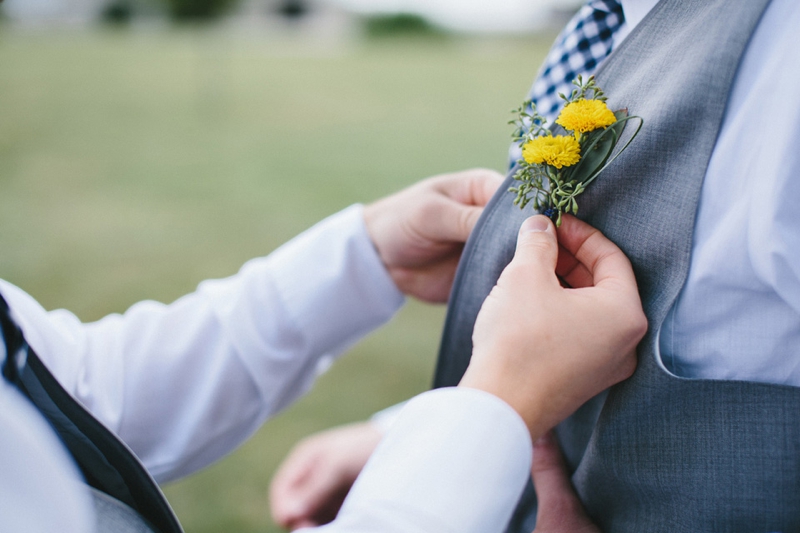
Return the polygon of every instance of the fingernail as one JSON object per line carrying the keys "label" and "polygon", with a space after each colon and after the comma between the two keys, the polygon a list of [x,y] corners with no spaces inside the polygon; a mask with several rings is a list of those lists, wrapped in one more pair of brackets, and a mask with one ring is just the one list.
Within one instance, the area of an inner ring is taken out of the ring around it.
{"label": "fingernail", "polygon": [[541,215],[537,215],[529,218],[524,221],[521,227],[521,232],[525,233],[530,232],[544,232],[548,230],[550,222],[547,218]]}

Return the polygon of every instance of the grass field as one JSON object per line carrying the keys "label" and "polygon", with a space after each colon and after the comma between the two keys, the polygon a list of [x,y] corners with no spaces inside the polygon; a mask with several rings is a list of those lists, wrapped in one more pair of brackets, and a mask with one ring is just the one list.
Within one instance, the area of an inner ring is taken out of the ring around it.
{"label": "grass field", "polygon": [[[326,215],[355,202],[367,202],[431,174],[477,166],[503,169],[509,137],[508,111],[520,103],[547,46],[537,39],[491,40],[400,40],[334,45],[300,41],[233,37],[206,31],[161,32],[19,33],[0,25],[0,276],[28,290],[48,308],[68,307],[86,321],[120,310],[145,297],[167,302],[194,288],[201,279],[231,275],[248,258],[266,253]],[[165,488],[188,532],[278,532],[269,517],[265,496],[271,474],[296,440],[317,430],[368,416],[372,412],[428,388],[444,310],[410,303],[390,325],[361,343],[322,379],[312,393],[269,423],[236,453],[199,474]]]}

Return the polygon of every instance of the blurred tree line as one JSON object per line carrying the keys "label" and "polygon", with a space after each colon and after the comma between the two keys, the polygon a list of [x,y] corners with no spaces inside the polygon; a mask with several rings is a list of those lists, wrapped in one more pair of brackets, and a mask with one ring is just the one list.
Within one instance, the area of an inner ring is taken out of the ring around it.
{"label": "blurred tree line", "polygon": [[[210,22],[218,19],[234,10],[240,4],[240,0],[111,0],[102,11],[101,16],[103,21],[114,24],[126,24],[134,17],[142,13],[150,13],[154,11],[162,11],[172,20],[177,23],[188,22]],[[308,13],[310,7],[308,0],[279,0],[271,2],[265,2],[265,9],[287,18],[299,18]]]}
{"label": "blurred tree line", "polygon": [[[104,22],[117,25],[129,24],[133,18],[145,14],[159,14],[167,17],[175,23],[213,22],[236,10],[243,0],[110,0],[103,9],[100,15]],[[366,36],[379,38],[389,36],[442,36],[445,32],[432,24],[420,15],[407,13],[363,15],[361,21]],[[316,0],[264,0],[264,13],[290,20],[301,19],[314,11]]]}

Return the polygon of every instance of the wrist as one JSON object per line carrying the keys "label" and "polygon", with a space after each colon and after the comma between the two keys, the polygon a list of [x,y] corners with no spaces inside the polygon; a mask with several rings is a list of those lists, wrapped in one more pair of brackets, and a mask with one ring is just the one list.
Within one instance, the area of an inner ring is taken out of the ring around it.
{"label": "wrist", "polygon": [[393,268],[388,257],[390,255],[385,244],[386,240],[385,236],[389,234],[390,228],[386,227],[385,217],[381,217],[386,211],[382,199],[364,206],[362,213],[365,227],[370,240],[378,258],[388,276],[399,291],[406,294],[401,279],[398,279],[398,270]]}
{"label": "wrist", "polygon": [[520,380],[510,380],[507,374],[503,374],[487,369],[478,370],[470,366],[457,387],[471,388],[491,394],[511,407],[520,417],[527,427],[533,442],[546,433],[551,427],[546,411],[547,401],[538,393],[531,390],[530,383],[525,383]]}
{"label": "wrist", "polygon": [[388,266],[384,256],[384,252],[380,235],[382,234],[381,223],[381,200],[377,201],[363,206],[362,213],[364,224],[371,242],[384,266],[388,270]]}

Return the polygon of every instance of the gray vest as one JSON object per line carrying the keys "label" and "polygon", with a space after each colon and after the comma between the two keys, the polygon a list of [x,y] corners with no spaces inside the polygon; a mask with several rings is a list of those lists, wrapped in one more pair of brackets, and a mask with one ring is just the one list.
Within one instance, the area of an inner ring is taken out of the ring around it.
{"label": "gray vest", "polygon": [[[747,382],[687,379],[668,374],[658,364],[658,334],[664,320],[684,284],[688,270],[695,216],[702,182],[719,130],[731,84],[741,57],[768,0],[662,0],[597,71],[598,84],[607,92],[611,109],[626,107],[645,120],[644,128],[630,148],[594,182],[581,199],[581,217],[602,231],[625,251],[634,266],[650,328],[639,348],[639,365],[633,377],[585,405],[557,429],[576,488],[588,512],[605,533],[680,532],[716,531],[735,532],[800,531],[800,388]],[[512,256],[519,224],[532,213],[513,207],[508,180],[487,208],[466,247],[450,301],[434,386],[455,385],[468,365],[473,324],[481,303]],[[535,523],[535,498],[529,486],[508,531],[530,533]]]}

